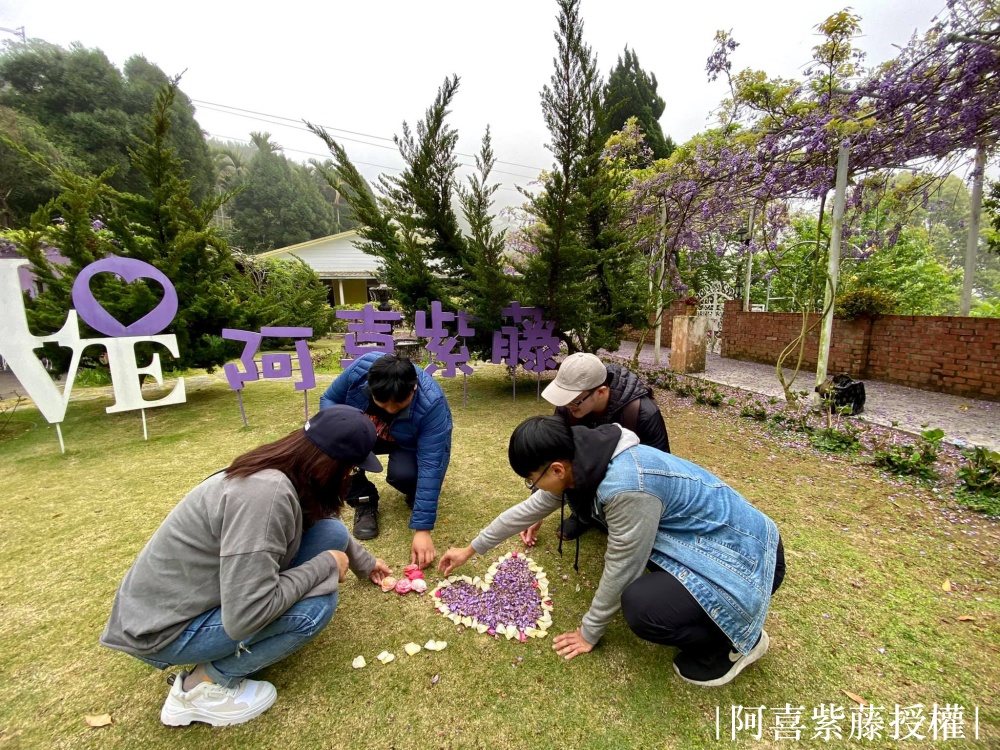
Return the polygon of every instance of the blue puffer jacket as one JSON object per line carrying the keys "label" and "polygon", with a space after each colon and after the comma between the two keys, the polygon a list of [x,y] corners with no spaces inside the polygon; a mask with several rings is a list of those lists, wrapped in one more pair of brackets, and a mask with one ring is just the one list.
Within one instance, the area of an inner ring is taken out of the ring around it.
{"label": "blue puffer jacket", "polygon": [[[412,402],[397,415],[389,430],[401,449],[416,452],[418,474],[416,496],[409,526],[412,530],[431,530],[435,524],[440,490],[450,459],[452,426],[452,418],[446,398],[439,384],[419,367],[414,365],[418,375],[418,386]],[[373,363],[385,354],[378,352],[370,352],[356,359],[329,387],[320,399],[320,409],[336,404],[346,404],[364,411],[369,405],[368,384],[368,373]]]}

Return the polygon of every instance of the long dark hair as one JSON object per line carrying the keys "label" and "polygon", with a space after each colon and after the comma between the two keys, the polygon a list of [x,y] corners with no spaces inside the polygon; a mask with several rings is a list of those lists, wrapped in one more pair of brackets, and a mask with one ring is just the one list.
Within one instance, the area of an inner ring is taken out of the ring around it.
{"label": "long dark hair", "polygon": [[343,498],[349,487],[351,466],[329,456],[307,439],[302,429],[297,429],[279,440],[258,447],[236,458],[225,471],[227,478],[246,477],[267,469],[274,469],[286,475],[291,482],[298,496],[307,527],[321,519],[333,515],[338,515],[344,503]]}

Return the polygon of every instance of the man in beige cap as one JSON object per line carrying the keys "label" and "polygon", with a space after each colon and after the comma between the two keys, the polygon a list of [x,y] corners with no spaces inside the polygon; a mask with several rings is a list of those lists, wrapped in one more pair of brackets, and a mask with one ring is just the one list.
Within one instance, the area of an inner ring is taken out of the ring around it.
{"label": "man in beige cap", "polygon": [[[571,426],[593,427],[604,424],[617,423],[637,434],[640,443],[670,453],[667,431],[660,409],[652,397],[652,389],[626,368],[613,364],[606,364],[593,354],[580,352],[568,356],[562,363],[555,379],[541,392],[544,398],[557,407],[555,413],[560,416]],[[572,540],[584,533],[591,525],[574,512],[560,527],[558,534],[563,540]],[[521,533],[523,541],[530,546],[534,544],[541,526],[540,522]]]}

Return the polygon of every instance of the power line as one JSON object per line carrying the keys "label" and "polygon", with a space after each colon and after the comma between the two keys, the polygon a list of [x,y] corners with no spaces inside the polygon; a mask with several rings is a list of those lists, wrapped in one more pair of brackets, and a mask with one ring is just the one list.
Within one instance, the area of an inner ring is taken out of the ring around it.
{"label": "power line", "polygon": [[[271,120],[266,119],[262,116],[254,116],[235,113],[226,111],[203,105],[204,108],[214,111],[226,114],[231,114],[248,119],[306,132],[312,132],[308,128],[295,125],[289,125]],[[398,153],[396,146],[389,146],[371,143],[350,138],[341,137],[340,140],[348,141],[390,150],[394,153]],[[492,168],[491,173],[503,174],[526,179],[534,179],[534,176],[528,175],[523,175],[502,170]],[[474,167],[476,165],[472,165],[462,162],[457,162],[462,166]],[[290,118],[278,118],[285,120]]]}
{"label": "power line", "polygon": [[[205,132],[210,137],[227,141],[231,141],[250,145],[252,142],[246,139],[224,135],[216,133]],[[352,160],[353,163],[376,168],[401,172],[402,168],[366,162],[362,161]],[[328,158],[330,154],[325,154],[287,147],[281,146],[282,150],[290,151],[316,157]],[[499,189],[520,193],[521,191],[498,184]],[[474,165],[460,163],[459,166],[469,168],[473,168]]]}
{"label": "power line", "polygon": [[[192,99],[194,103],[225,110],[230,110],[273,119],[296,123],[296,129],[309,130],[298,125],[302,120],[240,108],[234,106]],[[324,125],[319,125],[324,129],[347,133],[354,135],[395,143],[394,139],[386,137]],[[529,169],[540,173],[544,168],[512,162],[496,158],[497,163]],[[395,146],[384,146],[380,144],[368,143],[364,141],[355,141],[368,145],[383,148],[389,148],[395,150]],[[456,155],[471,158],[475,158],[474,154],[456,152]],[[347,137],[342,140],[352,140]],[[524,177],[524,175],[513,175]]]}

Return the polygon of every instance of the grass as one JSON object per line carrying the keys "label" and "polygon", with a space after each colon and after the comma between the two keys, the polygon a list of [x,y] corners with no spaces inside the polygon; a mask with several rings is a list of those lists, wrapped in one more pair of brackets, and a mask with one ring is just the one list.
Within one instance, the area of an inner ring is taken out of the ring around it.
{"label": "grass", "polygon": [[[566,663],[553,654],[550,641],[497,641],[458,629],[434,613],[428,598],[390,594],[350,577],[333,622],[311,645],[265,672],[280,694],[269,713],[239,728],[167,730],[157,716],[167,688],[161,673],[98,644],[117,585],[147,539],[186,490],[236,456],[301,424],[302,400],[287,381],[253,383],[243,392],[250,426],[243,429],[235,397],[218,377],[189,380],[187,404],[147,411],[150,440],[143,442],[140,414],[105,415],[111,399],[103,393],[71,403],[63,429],[68,452],[60,456],[54,429],[22,405],[0,439],[3,501],[0,505],[0,686],[0,746],[35,748],[344,748],[714,748],[716,707],[722,713],[722,747],[787,747],[788,741],[728,739],[730,706],[805,706],[808,714],[820,704],[854,705],[844,689],[882,706],[957,703],[966,707],[970,735],[973,708],[979,706],[980,741],[946,745],[996,748],[1000,742],[1000,661],[997,524],[943,504],[929,491],[892,480],[840,457],[788,445],[756,424],[661,395],[673,450],[726,479],[777,522],[784,538],[789,572],[767,622],[772,651],[729,686],[707,691],[679,681],[671,666],[674,650],[637,641],[618,616],[597,651]],[[439,552],[470,540],[496,513],[523,498],[525,489],[506,464],[507,438],[522,418],[550,410],[535,400],[535,379],[520,377],[516,403],[499,367],[486,366],[468,381],[468,407],[462,407],[462,380],[443,381],[456,418],[453,453],[434,539]],[[553,579],[555,634],[577,626],[600,577],[605,538],[593,531],[582,538],[580,574],[572,570],[572,546],[559,558],[550,519],[533,556]],[[397,569],[408,563],[408,515],[400,495],[383,487],[382,535],[367,546]],[[449,641],[446,651],[406,657],[401,645],[433,638]],[[810,741],[811,731],[795,747],[854,746],[846,719],[843,744]],[[110,713],[115,725],[91,730],[83,716]],[[385,648],[397,654],[396,661],[383,667],[373,657]],[[472,560],[464,572],[483,572],[492,556]],[[364,671],[349,668],[358,653],[370,662]],[[886,739],[856,746],[896,747]],[[511,540],[496,552],[521,548]]]}

